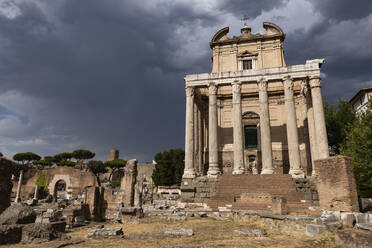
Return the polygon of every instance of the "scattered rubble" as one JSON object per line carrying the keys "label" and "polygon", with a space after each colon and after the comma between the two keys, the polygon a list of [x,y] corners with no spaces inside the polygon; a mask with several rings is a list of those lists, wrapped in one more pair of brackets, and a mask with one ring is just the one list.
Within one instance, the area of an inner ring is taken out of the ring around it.
{"label": "scattered rubble", "polygon": [[370,232],[363,231],[357,230],[337,230],[335,233],[335,241],[336,245],[339,245],[346,248],[372,248],[372,236]]}

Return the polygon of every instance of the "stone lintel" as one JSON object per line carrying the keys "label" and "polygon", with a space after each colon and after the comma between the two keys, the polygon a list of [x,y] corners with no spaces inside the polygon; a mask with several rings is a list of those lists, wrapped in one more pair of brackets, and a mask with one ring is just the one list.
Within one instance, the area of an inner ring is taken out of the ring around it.
{"label": "stone lintel", "polygon": [[207,86],[212,82],[217,85],[222,84],[230,84],[237,80],[241,82],[247,82],[252,81],[257,82],[263,77],[267,80],[282,80],[284,77],[289,76],[293,79],[297,79],[311,77],[320,77],[320,69],[321,63],[316,61],[322,61],[322,58],[317,60],[313,60],[316,62],[308,62],[304,65],[297,65],[281,67],[270,68],[249,70],[245,70],[233,72],[208,73],[198,74],[190,74],[185,76],[186,86]]}

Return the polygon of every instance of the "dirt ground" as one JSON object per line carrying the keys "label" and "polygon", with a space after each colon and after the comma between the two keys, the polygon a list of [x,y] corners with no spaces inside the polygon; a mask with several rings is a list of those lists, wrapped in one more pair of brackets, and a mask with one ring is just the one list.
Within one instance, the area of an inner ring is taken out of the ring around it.
{"label": "dirt ground", "polygon": [[[89,231],[94,229],[93,225],[98,223],[93,223],[91,226],[72,230],[66,233],[72,237],[71,241],[78,240],[82,240],[80,244],[69,245],[66,247],[98,247],[102,248],[115,247],[124,247],[128,248],[141,247],[175,247],[179,248],[188,247],[245,247],[249,248],[270,247],[283,247],[288,248],[292,247],[305,248],[313,247],[322,248],[330,247],[335,248],[334,238],[332,234],[328,232],[313,238],[304,235],[304,227],[306,223],[286,222],[273,221],[269,219],[265,219],[250,217],[235,219],[217,220],[213,218],[190,218],[185,221],[169,221],[164,217],[148,217],[141,220],[139,224],[105,224],[105,228],[114,227],[122,227],[124,233],[124,237],[116,238],[94,239],[88,239],[86,236]],[[191,228],[194,232],[193,237],[169,237],[164,235],[164,231],[168,229],[176,229],[179,228]],[[247,230],[255,228],[265,229],[267,233],[267,237],[244,237],[236,235],[234,230]],[[53,241],[40,244],[24,244],[8,245],[7,247],[17,248],[24,247],[30,248],[37,247],[61,247],[62,241]]]}

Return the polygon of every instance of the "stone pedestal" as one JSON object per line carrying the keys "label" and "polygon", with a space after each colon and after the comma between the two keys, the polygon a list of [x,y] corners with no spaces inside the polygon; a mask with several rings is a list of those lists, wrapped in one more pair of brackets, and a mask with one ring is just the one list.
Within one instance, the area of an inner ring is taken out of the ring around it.
{"label": "stone pedestal", "polygon": [[319,196],[320,209],[324,210],[332,210],[350,212],[357,212],[359,209],[356,186],[352,167],[351,158],[342,156],[337,156],[324,159],[316,160],[314,164],[316,173],[315,177]]}

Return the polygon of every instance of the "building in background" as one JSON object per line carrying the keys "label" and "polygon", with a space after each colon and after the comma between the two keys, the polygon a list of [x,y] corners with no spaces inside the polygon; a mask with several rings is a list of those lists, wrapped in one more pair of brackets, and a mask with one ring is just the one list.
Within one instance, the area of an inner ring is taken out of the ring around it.
{"label": "building in background", "polygon": [[372,86],[368,87],[366,87],[361,89],[357,94],[353,96],[349,102],[352,105],[355,110],[357,115],[359,115],[367,110],[367,107],[369,100],[372,96]]}

